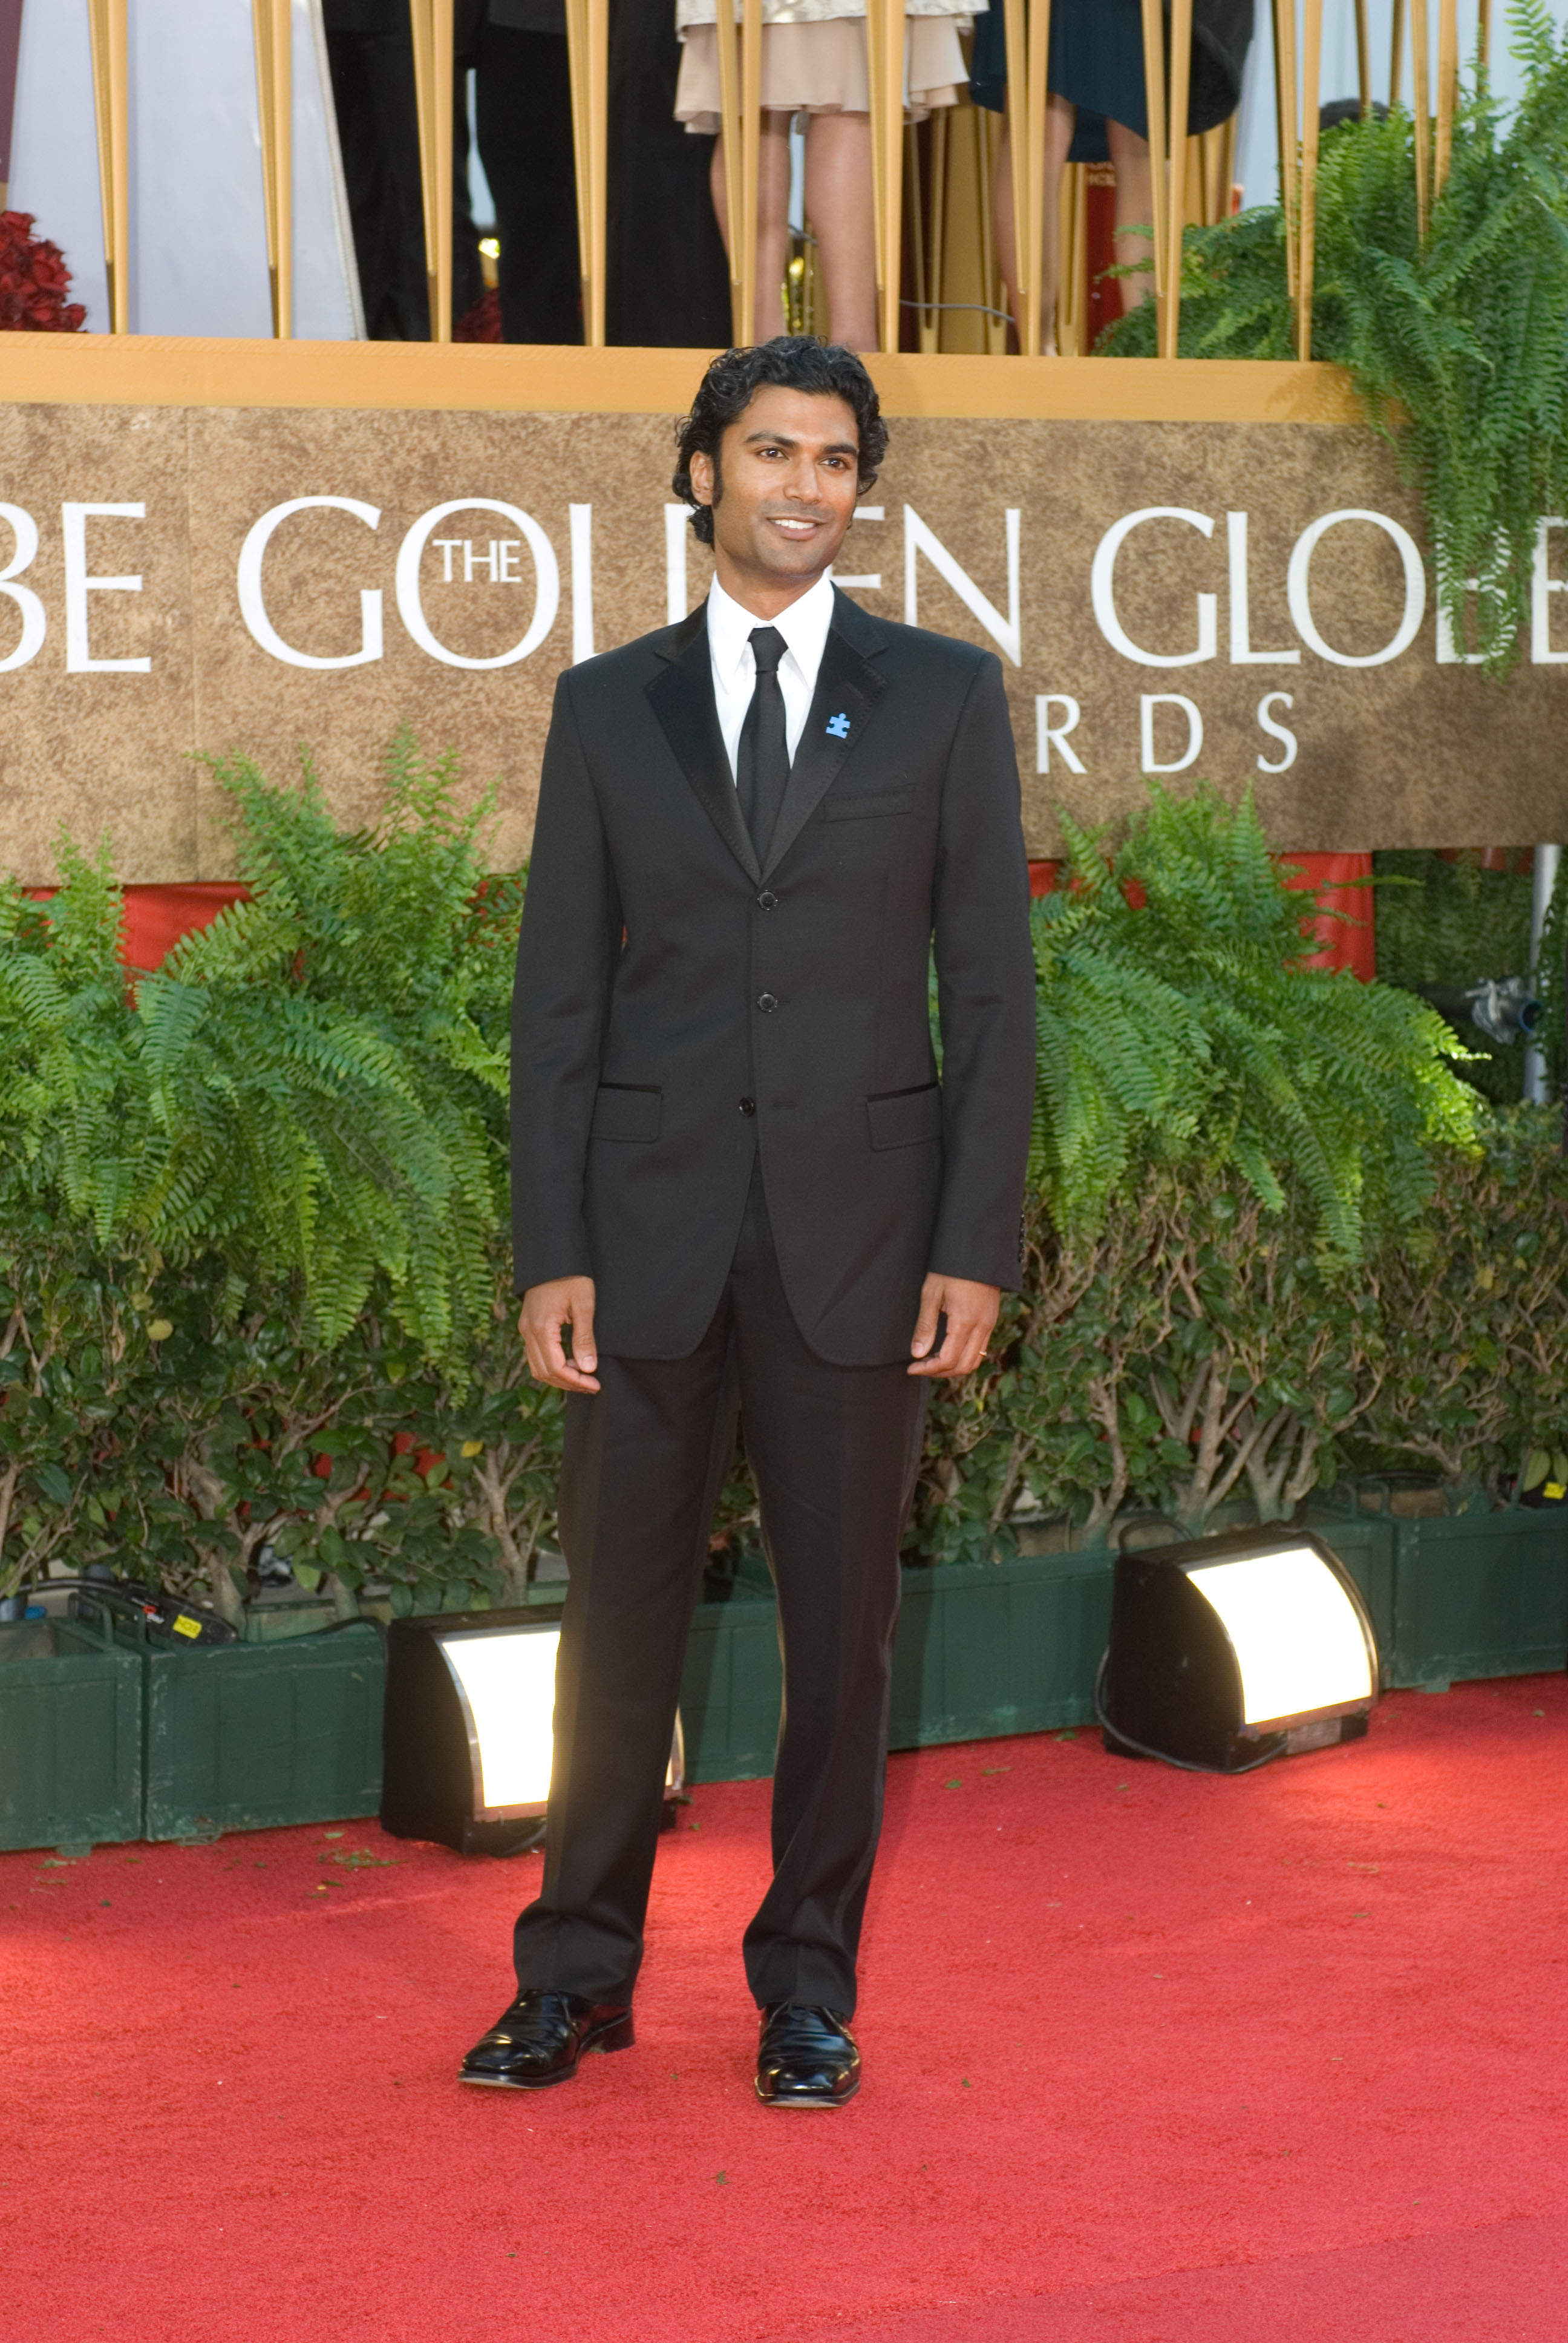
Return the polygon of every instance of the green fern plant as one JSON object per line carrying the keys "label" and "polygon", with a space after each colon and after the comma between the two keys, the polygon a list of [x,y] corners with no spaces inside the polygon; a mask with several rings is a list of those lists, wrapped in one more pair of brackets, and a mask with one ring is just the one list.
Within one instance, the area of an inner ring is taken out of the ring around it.
{"label": "green fern plant", "polygon": [[[1388,438],[1425,504],[1441,598],[1457,640],[1480,651],[1493,676],[1505,676],[1521,654],[1540,517],[1563,513],[1568,494],[1568,35],[1558,39],[1542,0],[1513,0],[1509,11],[1513,47],[1526,72],[1524,96],[1506,124],[1479,62],[1462,93],[1454,125],[1452,166],[1423,243],[1418,233],[1412,123],[1407,112],[1338,126],[1323,139],[1318,167],[1312,351],[1349,369],[1371,423]],[[1296,354],[1295,307],[1286,290],[1284,216],[1275,206],[1253,208],[1213,228],[1189,230],[1184,247],[1180,334],[1182,357],[1291,358]],[[1155,323],[1151,302],[1121,321],[1099,346],[1108,355],[1153,355]]]}
{"label": "green fern plant", "polygon": [[459,815],[451,759],[427,762],[405,730],[392,747],[377,820],[363,832],[336,828],[307,761],[297,789],[276,788],[243,758],[214,764],[233,811],[240,871],[252,895],[183,942],[137,990],[139,1041],[155,1141],[140,1211],[149,1237],[171,1261],[217,1251],[243,1280],[300,1277],[317,1338],[329,1346],[350,1328],[379,1273],[387,1279],[394,1314],[433,1357],[453,1360],[491,1306],[488,1238],[505,1214],[506,1015],[521,894],[519,880],[487,876],[481,850],[488,803]]}
{"label": "green fern plant", "polygon": [[1031,1166],[1036,1184],[1063,1233],[1092,1232],[1118,1202],[1141,1191],[1150,1167],[1178,1169],[1196,1185],[1232,1174],[1272,1212],[1301,1198],[1319,1242],[1346,1259],[1359,1254],[1368,1224],[1397,1223],[1417,1211],[1431,1190],[1428,1149],[1434,1141],[1470,1143],[1476,1101],[1444,1063],[1454,1040],[1440,1018],[1406,992],[1303,966],[1302,904],[1272,857],[1250,798],[1232,809],[1204,784],[1183,800],[1150,783],[1150,800],[1115,850],[1062,817],[1069,854],[1064,887],[1035,907],[1039,1082]]}

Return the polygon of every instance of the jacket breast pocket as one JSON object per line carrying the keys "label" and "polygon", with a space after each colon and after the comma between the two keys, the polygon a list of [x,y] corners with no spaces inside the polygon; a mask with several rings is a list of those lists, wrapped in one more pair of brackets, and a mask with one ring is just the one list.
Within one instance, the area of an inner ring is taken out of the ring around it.
{"label": "jacket breast pocket", "polygon": [[914,801],[913,789],[901,791],[839,795],[831,790],[823,800],[824,816],[829,821],[905,815],[910,811]]}
{"label": "jacket breast pocket", "polygon": [[937,1141],[941,1137],[942,1115],[940,1086],[935,1082],[917,1089],[867,1098],[866,1101],[871,1147],[875,1150],[887,1150]]}
{"label": "jacket breast pocket", "polygon": [[647,1144],[658,1139],[661,1124],[662,1091],[656,1087],[601,1084],[597,1091],[590,1131],[591,1140]]}

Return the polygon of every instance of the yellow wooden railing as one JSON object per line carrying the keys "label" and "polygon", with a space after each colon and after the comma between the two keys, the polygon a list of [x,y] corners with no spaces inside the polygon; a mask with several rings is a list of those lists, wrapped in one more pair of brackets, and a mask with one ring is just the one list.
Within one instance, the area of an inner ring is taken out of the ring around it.
{"label": "yellow wooden railing", "polygon": [[[899,348],[906,233],[909,226],[921,349],[935,350],[953,265],[948,208],[960,159],[977,182],[969,209],[984,298],[965,306],[990,318],[979,347],[994,355],[1009,347],[990,221],[988,178],[997,148],[990,119],[970,123],[961,158],[948,109],[934,117],[926,172],[902,121],[906,0],[866,0],[879,332],[884,350]],[[1017,346],[1029,357],[1050,343],[1068,354],[1084,350],[1083,169],[1071,175],[1060,212],[1063,264],[1056,319],[1043,317],[1047,84],[1051,0],[992,0],[1002,10],[1009,66],[1007,117],[1020,293]],[[1160,356],[1173,358],[1179,347],[1181,246],[1188,224],[1218,219],[1228,209],[1235,152],[1235,120],[1199,138],[1187,136],[1193,0],[1171,0],[1168,72],[1162,0],[1142,0]],[[1271,0],[1281,193],[1286,221],[1286,280],[1297,309],[1299,357],[1311,357],[1320,94],[1325,0],[1305,0],[1298,59],[1297,0]],[[733,337],[743,344],[756,335],[762,0],[721,0],[717,28]],[[605,346],[608,151],[609,0],[566,0],[586,344]],[[432,340],[452,340],[453,0],[410,0]],[[1436,0],[1436,110],[1431,99],[1433,0],[1394,0],[1389,98],[1402,96],[1407,50],[1412,72],[1418,216],[1423,231],[1451,162],[1459,64],[1457,0]],[[274,337],[292,336],[290,0],[252,0]],[[111,330],[128,331],[129,205],[126,0],[88,0]],[[1373,102],[1366,0],[1338,0],[1353,8],[1362,106]],[[1479,0],[1482,54],[1490,45],[1491,0]]]}

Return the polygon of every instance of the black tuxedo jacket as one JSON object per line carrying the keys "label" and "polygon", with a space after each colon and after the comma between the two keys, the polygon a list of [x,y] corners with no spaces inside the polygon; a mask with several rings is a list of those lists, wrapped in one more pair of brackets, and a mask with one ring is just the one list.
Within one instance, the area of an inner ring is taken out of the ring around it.
{"label": "black tuxedo jacket", "polygon": [[[906,1359],[926,1272],[1015,1285],[1034,1078],[1034,992],[1018,772],[999,661],[960,641],[875,619],[839,593],[815,694],[764,869],[745,828],[717,718],[705,610],[561,675],[547,745],[516,980],[512,1067],[513,1204],[517,1290],[575,1273],[597,1281],[596,1339],[607,1354],[685,1357],[705,1332],[725,1285],[758,1156],[783,1282],[801,1332],[820,1357],[848,1365]],[[942,1054],[940,1081],[930,1037],[929,974],[934,947]]]}

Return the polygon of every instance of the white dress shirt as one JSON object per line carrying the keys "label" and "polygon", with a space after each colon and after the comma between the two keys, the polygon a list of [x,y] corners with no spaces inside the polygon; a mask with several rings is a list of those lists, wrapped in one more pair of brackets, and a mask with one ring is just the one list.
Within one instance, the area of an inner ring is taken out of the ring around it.
{"label": "white dress shirt", "polygon": [[749,636],[755,628],[771,624],[784,639],[787,648],[778,670],[785,710],[787,746],[792,762],[809,715],[835,605],[831,575],[826,575],[771,621],[760,619],[736,602],[715,579],[710,587],[707,605],[710,662],[719,719],[733,779],[736,776],[739,739],[755,689],[756,663]]}

